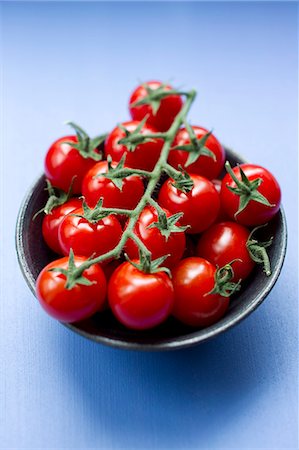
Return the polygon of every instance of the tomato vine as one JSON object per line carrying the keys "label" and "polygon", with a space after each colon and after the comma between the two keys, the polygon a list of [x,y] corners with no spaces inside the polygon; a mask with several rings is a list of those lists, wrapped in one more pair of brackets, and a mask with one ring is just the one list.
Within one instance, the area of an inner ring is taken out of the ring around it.
{"label": "tomato vine", "polygon": [[[131,238],[138,246],[141,259],[151,259],[151,253],[143,242],[136,235],[133,230],[138,218],[145,207],[148,205],[155,207],[159,213],[161,208],[153,198],[153,194],[163,173],[165,173],[173,178],[175,186],[186,193],[192,189],[193,183],[189,175],[181,168],[177,170],[170,166],[167,161],[173,140],[182,124],[186,122],[186,117],[196,96],[196,91],[192,90],[188,92],[175,91],[176,95],[185,95],[185,102],[182,108],[178,113],[168,131],[145,135],[135,132],[131,134],[128,132],[125,138],[125,143],[132,147],[137,143],[145,142],[151,139],[163,139],[164,142],[159,159],[152,171],[140,171],[134,169],[124,168],[123,162],[119,162],[119,167],[107,175],[115,185],[119,185],[119,181],[126,176],[137,173],[148,179],[148,182],[144,193],[134,210],[107,208],[102,207],[101,202],[97,206],[100,215],[115,214],[122,214],[128,217],[128,222],[126,227],[118,244],[110,251],[104,254],[94,258],[90,258],[82,263],[79,267],[75,267],[74,264],[70,264],[68,270],[63,272],[67,278],[66,285],[66,289],[72,289],[76,284],[87,283],[91,283],[81,275],[84,271],[93,265],[104,261],[110,258],[119,258],[128,239]],[[73,259],[72,249],[69,256],[71,262]],[[174,91],[170,91],[167,95],[173,95]]]}

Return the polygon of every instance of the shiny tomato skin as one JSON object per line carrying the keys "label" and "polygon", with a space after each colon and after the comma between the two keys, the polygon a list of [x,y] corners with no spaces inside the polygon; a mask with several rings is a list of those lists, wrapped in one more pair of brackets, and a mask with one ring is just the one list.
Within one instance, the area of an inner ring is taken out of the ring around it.
{"label": "shiny tomato skin", "polygon": [[[147,124],[151,125],[160,131],[167,131],[173,122],[174,119],[181,109],[183,105],[183,102],[181,97],[177,95],[172,95],[161,100],[160,106],[155,116],[149,104],[134,107],[131,105],[147,96],[147,92],[143,85],[139,85],[132,94],[129,101],[129,108],[132,119],[141,121],[144,117],[148,115]],[[162,83],[158,81],[150,81],[146,83],[151,89],[157,89]],[[169,90],[173,89],[170,85],[166,85],[164,89]]]}
{"label": "shiny tomato skin", "polygon": [[89,222],[84,218],[75,215],[83,215],[83,209],[79,208],[66,216],[60,225],[58,235],[59,233],[59,242],[64,255],[68,256],[71,248],[74,252],[77,255],[90,257],[92,255],[99,256],[113,249],[120,241],[122,234],[122,229],[120,223],[114,215],[110,215],[102,219],[94,224]]}
{"label": "shiny tomato skin", "polygon": [[59,243],[58,232],[59,227],[65,216],[75,210],[82,206],[82,200],[78,198],[72,198],[62,205],[56,207],[48,214],[44,216],[42,224],[42,231],[43,237],[47,245],[55,252],[60,255],[63,255],[63,253]]}
{"label": "shiny tomato skin", "polygon": [[[102,173],[107,173],[108,167],[107,161],[101,161],[92,167],[92,169],[85,175],[82,185],[82,193],[89,207],[95,207],[99,200],[103,197],[103,206],[109,208],[119,208],[132,210],[136,207],[144,192],[144,185],[142,180],[139,176],[133,175],[123,179],[123,183],[122,190],[115,186],[112,181],[107,178],[99,176],[98,175]],[[116,166],[116,162],[112,162],[112,167]]]}
{"label": "shiny tomato skin", "polygon": [[152,328],[165,321],[170,314],[172,309],[174,297],[172,282],[165,272],[161,272],[152,274],[143,272],[137,269],[129,262],[125,262],[115,270],[110,279],[108,286],[108,296],[109,304],[115,317],[124,325],[128,328],[139,330]]}
{"label": "shiny tomato skin", "polygon": [[229,305],[229,299],[218,294],[207,294],[214,288],[214,276],[216,271],[216,267],[205,259],[197,257],[190,257],[180,261],[172,271],[172,280],[174,288],[175,296],[173,311],[173,315],[182,322],[188,325],[196,327],[207,327],[217,322],[225,313]]}
{"label": "shiny tomato skin", "polygon": [[[171,267],[179,261],[183,255],[186,243],[185,234],[184,232],[175,232],[170,235],[168,239],[162,235],[158,228],[148,228],[149,226],[158,221],[158,214],[155,208],[151,207],[146,207],[139,217],[135,227],[134,232],[146,246],[151,253],[152,259],[156,259],[162,256],[169,254],[170,256],[163,262],[163,266]],[[133,240],[129,239],[126,244],[125,250],[130,259],[139,259],[138,247]],[[167,216],[168,217],[172,215],[169,211],[164,210]],[[179,222],[177,222],[176,226],[180,226]]]}
{"label": "shiny tomato skin", "polygon": [[196,254],[201,257],[207,260],[216,266],[221,267],[236,259],[240,259],[242,261],[235,261],[232,265],[234,276],[232,281],[236,282],[249,276],[255,265],[247,249],[246,244],[250,234],[249,230],[243,226],[234,222],[221,222],[213,225],[200,236],[196,249]]}
{"label": "shiny tomato skin", "polygon": [[[216,160],[214,161],[211,157],[203,155],[199,157],[196,161],[187,167],[185,166],[189,153],[189,152],[182,150],[171,150],[169,154],[168,160],[171,165],[177,169],[181,166],[186,169],[188,173],[192,173],[201,175],[211,180],[218,177],[223,167],[225,160],[225,152],[223,147],[212,133],[207,140],[205,146],[214,153]],[[178,132],[172,145],[172,148],[179,145],[188,145],[191,141],[188,132],[185,128],[181,128]],[[192,126],[197,139],[200,139],[209,131],[204,128],[196,126]]]}
{"label": "shiny tomato skin", "polygon": [[[105,277],[100,265],[94,265],[84,271],[83,276],[93,282],[91,286],[77,285],[68,291],[65,287],[66,276],[58,272],[50,272],[49,269],[56,268],[68,269],[68,256],[54,261],[47,265],[41,272],[38,277],[36,284],[36,291],[37,297],[41,305],[48,314],[58,320],[64,322],[76,322],[92,316],[95,312],[103,310],[107,286]],[[75,265],[80,266],[87,258],[75,256]]]}
{"label": "shiny tomato skin", "polygon": [[[257,190],[274,206],[267,206],[252,200],[248,204],[245,209],[235,216],[235,214],[239,208],[239,201],[240,197],[236,194],[230,191],[226,186],[236,187],[236,185],[229,174],[226,174],[222,181],[221,194],[221,205],[228,216],[239,223],[246,226],[255,226],[264,224],[271,220],[278,211],[280,206],[281,198],[281,192],[279,184],[273,175],[266,169],[260,166],[251,164],[241,164],[240,166],[249,180],[252,181],[260,177],[263,181]],[[237,165],[232,169],[238,179],[242,179]]]}
{"label": "shiny tomato skin", "polygon": [[83,158],[78,151],[66,142],[72,142],[77,143],[78,141],[76,136],[66,136],[55,141],[50,147],[46,155],[45,162],[45,174],[53,186],[63,190],[67,192],[71,184],[73,177],[75,176],[72,187],[72,194],[81,194],[81,186],[83,178],[88,171],[96,162],[91,158]]}
{"label": "shiny tomato skin", "polygon": [[191,174],[194,185],[191,191],[187,193],[185,193],[179,190],[172,185],[174,181],[171,179],[166,180],[160,190],[158,197],[158,201],[161,206],[173,213],[183,212],[184,214],[180,221],[181,225],[191,225],[186,231],[186,233],[194,234],[202,232],[214,223],[219,213],[220,203],[219,194],[211,181],[199,175]]}
{"label": "shiny tomato skin", "polygon": [[[117,126],[112,131],[105,140],[105,145],[104,150],[106,159],[109,154],[114,161],[119,162],[124,154],[126,155],[125,165],[128,167],[143,170],[152,171],[156,164],[160,156],[161,150],[163,146],[163,139],[156,139],[152,141],[142,143],[137,146],[134,151],[129,151],[125,145],[119,143],[119,140],[125,137],[125,133],[121,128]],[[121,124],[130,132],[134,132],[140,122],[138,121],[128,121]],[[149,125],[145,124],[141,130],[141,134],[145,135],[149,134],[156,133],[156,129]]]}

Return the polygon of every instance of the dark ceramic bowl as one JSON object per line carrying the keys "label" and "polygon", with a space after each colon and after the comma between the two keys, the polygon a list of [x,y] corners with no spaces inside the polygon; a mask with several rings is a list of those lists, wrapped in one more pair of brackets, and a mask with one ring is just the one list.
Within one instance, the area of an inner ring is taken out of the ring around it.
{"label": "dark ceramic bowl", "polygon": [[[126,349],[149,350],[165,350],[182,348],[197,344],[216,336],[234,326],[244,319],[260,305],[272,289],[280,273],[285,256],[287,239],[287,231],[284,213],[281,208],[279,212],[266,228],[260,230],[260,239],[267,239],[271,236],[275,237],[272,245],[269,250],[272,272],[271,277],[266,277],[261,267],[256,267],[249,279],[244,282],[241,291],[233,297],[229,309],[224,317],[215,324],[203,329],[196,329],[186,326],[171,318],[161,325],[151,330],[141,332],[127,329],[115,319],[110,311],[101,312],[86,320],[76,323],[64,325],[73,331],[96,342]],[[51,261],[58,257],[48,249],[43,240],[41,231],[42,215],[39,215],[33,222],[32,217],[46,203],[47,195],[45,189],[45,177],[41,176],[33,186],[23,201],[18,217],[16,229],[16,246],[19,263],[25,279],[31,290],[35,295],[35,282],[40,271]],[[228,159],[232,165],[245,162],[243,158],[230,150],[226,149]]]}

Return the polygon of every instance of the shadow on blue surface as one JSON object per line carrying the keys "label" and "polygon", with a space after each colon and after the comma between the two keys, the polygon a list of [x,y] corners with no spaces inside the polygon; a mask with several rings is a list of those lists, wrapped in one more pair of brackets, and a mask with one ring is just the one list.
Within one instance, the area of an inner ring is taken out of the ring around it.
{"label": "shadow on blue surface", "polygon": [[[249,350],[258,340],[256,335],[262,332],[262,322],[255,323],[256,313],[249,321],[249,327],[244,324],[216,339],[193,348],[167,353],[141,353],[110,349],[68,334],[54,351],[61,360],[65,375],[73,385],[78,395],[78,405],[83,409],[92,445],[97,441],[99,430],[107,430],[107,434],[115,440],[114,445],[124,447],[153,447],[156,442],[157,447],[188,448],[204,443],[221,447],[222,437],[227,424],[236,421],[242,428],[242,416],[253,414],[259,403],[259,397],[263,396],[275,368],[275,354],[269,354],[267,344],[262,342],[258,348]],[[250,339],[250,333],[255,333],[255,339]],[[254,362],[248,357],[254,353]]]}

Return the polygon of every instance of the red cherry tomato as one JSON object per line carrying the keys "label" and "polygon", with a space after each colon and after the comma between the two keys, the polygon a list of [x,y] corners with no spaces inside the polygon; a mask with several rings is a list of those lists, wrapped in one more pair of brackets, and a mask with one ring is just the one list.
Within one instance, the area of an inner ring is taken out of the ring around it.
{"label": "red cherry tomato", "polygon": [[108,287],[108,296],[109,304],[115,317],[125,326],[132,329],[148,329],[156,326],[166,320],[172,310],[173,302],[173,286],[171,281],[165,272],[153,273],[145,273],[139,270],[128,262],[125,262],[114,272],[110,279]]}
{"label": "red cherry tomato", "polygon": [[228,188],[228,186],[235,188],[236,184],[229,173],[223,178],[221,192],[221,203],[223,208],[229,217],[235,220],[239,223],[248,226],[254,226],[266,223],[273,218],[279,209],[281,200],[281,193],[279,185],[274,176],[266,169],[260,166],[249,164],[242,164],[233,168],[233,171],[238,180],[241,180],[241,176],[239,167],[241,167],[250,182],[260,178],[262,181],[257,191],[265,197],[272,206],[268,206],[254,200],[250,200],[246,207],[240,213],[236,214],[239,208],[240,196],[232,192]]}
{"label": "red cherry tomato", "polygon": [[[82,275],[93,283],[89,286],[78,284],[69,290],[65,288],[66,280],[66,276],[59,272],[48,270],[54,268],[61,268],[65,270],[68,268],[68,256],[54,261],[47,265],[41,272],[38,277],[36,284],[36,291],[37,297],[41,305],[49,315],[63,322],[76,322],[88,318],[96,312],[102,310],[105,301],[106,289],[106,280],[103,271],[99,265],[94,265],[84,271]],[[75,264],[78,268],[86,259],[86,258],[75,256]]]}
{"label": "red cherry tomato", "polygon": [[63,190],[67,192],[71,184],[73,177],[75,176],[72,187],[72,194],[81,194],[81,186],[83,178],[87,172],[96,162],[91,158],[85,158],[81,156],[78,150],[74,148],[66,142],[72,142],[77,143],[78,141],[77,136],[66,136],[55,141],[48,150],[45,160],[45,174],[53,186]]}
{"label": "red cherry tomato", "polygon": [[[152,171],[160,155],[163,144],[163,139],[156,139],[137,145],[134,151],[129,151],[127,147],[123,144],[120,144],[119,141],[126,136],[125,131],[119,127],[115,127],[106,139],[104,149],[106,157],[110,155],[114,162],[119,162],[124,154],[126,155],[125,164],[128,167],[144,170]],[[138,126],[140,122],[136,121],[129,121],[122,124],[129,132],[134,132]],[[150,125],[144,124],[140,132],[143,135],[152,134],[158,131]]]}
{"label": "red cherry tomato", "polygon": [[158,200],[160,205],[172,213],[183,212],[184,214],[180,221],[181,225],[191,225],[186,231],[188,233],[195,234],[203,231],[209,227],[216,219],[218,215],[220,206],[219,194],[218,193],[211,181],[199,175],[192,174],[191,177],[193,181],[194,185],[191,191],[187,193],[182,192],[173,186],[174,181],[170,178],[163,184],[159,193]]}
{"label": "red cherry tomato", "polygon": [[[123,179],[123,183],[121,191],[110,179],[103,177],[97,175],[108,172],[108,165],[107,161],[101,161],[92,167],[92,169],[85,175],[82,185],[82,193],[87,203],[91,207],[95,207],[99,200],[103,197],[103,206],[109,208],[135,209],[144,192],[144,187],[141,177],[133,175]],[[116,167],[117,164],[113,162],[111,167]]]}
{"label": "red cherry tomato", "polygon": [[[162,235],[161,231],[157,228],[149,228],[153,223],[158,222],[158,214],[155,208],[151,207],[146,207],[139,217],[134,229],[134,232],[146,246],[151,253],[152,259],[156,259],[164,255],[170,255],[163,263],[164,266],[171,267],[181,259],[185,248],[185,236],[184,232],[172,232],[168,238]],[[139,255],[138,248],[133,240],[129,239],[126,244],[126,248],[125,249],[130,259],[138,259]],[[166,216],[169,217],[173,214],[165,210]],[[175,224],[179,227],[179,222]]]}
{"label": "red cherry tomato", "polygon": [[173,314],[178,320],[188,325],[198,327],[207,327],[218,321],[225,313],[229,305],[229,298],[216,294],[208,294],[214,288],[214,279],[216,267],[206,260],[198,257],[190,257],[180,261],[172,271],[172,279],[175,295]]}
{"label": "red cherry tomato", "polygon": [[[160,131],[164,131],[168,130],[177,114],[181,110],[183,103],[181,97],[178,95],[171,95],[162,99],[155,115],[151,105],[147,104],[139,106],[133,106],[134,103],[146,97],[148,93],[145,87],[145,84],[151,89],[155,90],[163,85],[158,81],[150,81],[148,82],[137,87],[132,94],[129,102],[129,106],[131,117],[135,120],[141,120],[148,115],[147,123],[153,126]],[[174,89],[169,85],[165,85],[165,90],[168,91]]]}
{"label": "red cherry tomato", "polygon": [[243,226],[234,222],[221,222],[214,225],[204,232],[199,239],[196,250],[196,254],[201,257],[204,258],[216,266],[222,267],[234,260],[239,259],[232,264],[234,275],[232,281],[236,282],[247,277],[254,268],[255,264],[251,258],[246,246],[246,244],[250,234],[249,230]]}
{"label": "red cherry tomato", "polygon": [[82,206],[82,200],[77,198],[73,198],[68,201],[62,205],[56,207],[48,214],[44,216],[42,224],[42,231],[43,237],[47,245],[55,252],[61,255],[63,255],[59,242],[58,235],[58,230],[61,223],[67,214],[68,214]]}
{"label": "red cherry tomato", "polygon": [[[211,157],[202,154],[195,162],[187,166],[186,164],[189,154],[189,152],[182,150],[172,150],[170,151],[168,160],[171,165],[177,169],[178,169],[180,165],[190,173],[198,174],[210,179],[217,178],[223,167],[225,159],[225,152],[223,147],[212,133],[208,138],[205,144],[205,147],[212,151],[215,156],[215,160]],[[172,145],[172,149],[177,146],[187,145],[191,143],[190,137],[186,129],[182,128],[178,132]],[[191,126],[197,139],[201,139],[209,131],[201,127]]]}
{"label": "red cherry tomato", "polygon": [[79,208],[64,218],[59,228],[59,242],[64,255],[69,255],[70,249],[73,249],[74,253],[78,255],[90,257],[92,255],[99,256],[113,249],[119,243],[122,233],[122,229],[120,223],[114,215],[110,215],[102,219],[96,223],[90,223],[87,219],[76,216],[84,214],[83,209]]}

